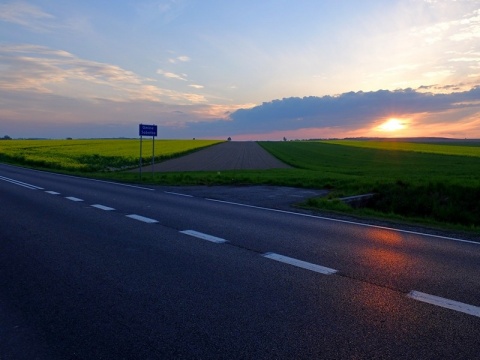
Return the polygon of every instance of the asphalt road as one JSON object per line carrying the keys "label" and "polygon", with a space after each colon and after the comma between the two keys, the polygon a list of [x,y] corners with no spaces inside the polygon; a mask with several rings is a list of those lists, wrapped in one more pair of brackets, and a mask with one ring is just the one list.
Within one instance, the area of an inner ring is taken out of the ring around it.
{"label": "asphalt road", "polygon": [[459,239],[426,235],[264,208],[248,206],[175,192],[159,187],[135,187],[53,174],[0,165],[0,359],[331,359],[407,358],[412,359],[475,359],[480,357],[480,244]]}

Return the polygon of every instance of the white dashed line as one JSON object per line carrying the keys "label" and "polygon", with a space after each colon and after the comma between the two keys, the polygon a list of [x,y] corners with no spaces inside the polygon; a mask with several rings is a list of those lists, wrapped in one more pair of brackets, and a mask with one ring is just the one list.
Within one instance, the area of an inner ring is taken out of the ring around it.
{"label": "white dashed line", "polygon": [[99,204],[95,204],[90,206],[92,206],[92,207],[103,210],[108,211],[112,211],[116,209],[110,207]]}
{"label": "white dashed line", "polygon": [[227,242],[227,240],[217,237],[206,234],[192,230],[185,230],[179,232],[188,235],[205,240],[216,243],[223,243]]}
{"label": "white dashed line", "polygon": [[480,317],[480,307],[475,306],[444,298],[424,293],[417,291],[411,291],[407,296],[413,299],[434,305],[453,310],[478,317]]}
{"label": "white dashed line", "polygon": [[266,253],[261,256],[274,260],[288,264],[305,269],[326,275],[336,274],[337,270],[304,261],[274,253]]}
{"label": "white dashed line", "polygon": [[59,192],[51,191],[44,191],[47,193],[53,195],[60,195],[60,193]]}
{"label": "white dashed line", "polygon": [[84,199],[75,198],[77,197],[69,196],[71,197],[66,197],[66,199],[76,202],[82,202],[83,200]]}
{"label": "white dashed line", "polygon": [[154,219],[149,218],[134,214],[129,214],[131,215],[126,215],[126,217],[147,223],[158,223],[158,221]]}
{"label": "white dashed line", "polygon": [[186,197],[193,197],[192,195],[184,194],[180,193],[172,192],[165,191],[164,193],[174,195]]}

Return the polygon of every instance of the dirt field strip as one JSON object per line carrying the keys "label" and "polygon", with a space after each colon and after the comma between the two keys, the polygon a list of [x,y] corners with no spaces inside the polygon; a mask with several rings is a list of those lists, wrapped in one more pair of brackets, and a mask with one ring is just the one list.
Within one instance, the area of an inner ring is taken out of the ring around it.
{"label": "dirt field strip", "polygon": [[[270,169],[275,168],[290,168],[290,166],[282,162],[270,154],[255,142],[236,142],[230,141],[215,145],[182,157],[168,160],[154,165],[153,172],[160,172],[189,171],[209,171]],[[141,168],[147,172],[152,170],[152,165]]]}

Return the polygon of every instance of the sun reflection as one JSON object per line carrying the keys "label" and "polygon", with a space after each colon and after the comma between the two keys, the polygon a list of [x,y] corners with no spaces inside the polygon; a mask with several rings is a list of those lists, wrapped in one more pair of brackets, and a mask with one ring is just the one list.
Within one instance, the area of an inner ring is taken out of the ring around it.
{"label": "sun reflection", "polygon": [[[386,229],[376,228],[369,228],[365,233],[365,238],[368,240],[361,249],[359,253],[362,258],[362,264],[365,268],[365,277],[372,277],[375,283],[380,284],[387,288],[399,289],[403,290],[404,285],[402,281],[403,275],[412,268],[412,260],[404,250],[404,236],[400,233]],[[396,305],[392,301],[388,292],[382,291],[373,291],[369,290],[368,295],[360,296],[356,299],[366,311],[373,311],[376,316],[383,316],[392,312]]]}
{"label": "sun reflection", "polygon": [[404,272],[406,267],[409,262],[408,258],[402,250],[401,244],[403,243],[403,236],[397,232],[381,229],[369,229],[368,233],[368,237],[372,243],[373,246],[366,248],[364,252],[364,256],[370,259],[369,264],[375,264],[376,267],[380,268],[382,272],[388,271],[394,274],[400,274]]}
{"label": "sun reflection", "polygon": [[403,236],[398,232],[393,231],[385,229],[377,228],[372,228],[368,230],[368,235],[369,239],[373,242],[377,242],[386,245],[388,244],[389,246],[401,244],[403,240]]}
{"label": "sun reflection", "polygon": [[356,270],[358,278],[369,279],[364,282],[359,282],[356,289],[354,301],[351,306],[357,309],[361,316],[357,317],[356,321],[367,323],[374,328],[386,331],[397,331],[399,322],[406,326],[419,326],[419,317],[404,317],[406,309],[404,304],[398,300],[398,292],[406,292],[411,290],[410,278],[411,274],[415,274],[422,265],[417,263],[418,259],[411,255],[409,250],[411,246],[405,241],[407,236],[399,232],[382,228],[367,228],[362,236],[364,240],[357,253],[359,265]]}

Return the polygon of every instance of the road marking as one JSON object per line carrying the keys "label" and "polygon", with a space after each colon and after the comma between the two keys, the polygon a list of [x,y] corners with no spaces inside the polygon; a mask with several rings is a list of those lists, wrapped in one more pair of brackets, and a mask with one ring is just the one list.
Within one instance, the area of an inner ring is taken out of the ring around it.
{"label": "road marking", "polygon": [[47,193],[53,195],[60,195],[60,193],[59,192],[51,191],[44,191]]}
{"label": "road marking", "polygon": [[329,275],[333,274],[337,272],[337,270],[304,261],[293,258],[270,252],[271,253],[266,253],[261,256],[274,260],[292,265],[298,267],[302,268],[322,274]]}
{"label": "road marking", "polygon": [[453,310],[478,317],[480,317],[480,307],[475,306],[444,298],[424,293],[417,291],[411,291],[407,296],[413,299],[434,305]]}
{"label": "road marking", "polygon": [[99,204],[95,204],[90,206],[92,206],[92,207],[103,210],[107,211],[111,211],[116,209],[110,207]]}
{"label": "road marking", "polygon": [[181,196],[186,197],[193,197],[192,195],[179,193],[174,192],[164,191],[164,193],[168,194]]}
{"label": "road marking", "polygon": [[206,234],[192,230],[185,230],[179,232],[181,233],[195,237],[212,242],[217,243],[223,243],[227,242],[227,240],[217,237]]}
{"label": "road marking", "polygon": [[[138,186],[121,183],[117,182],[101,180],[76,176],[63,174],[49,172],[36,169],[28,169],[28,170],[37,172],[46,173],[50,175],[54,175],[57,176],[74,178],[78,179],[91,181],[103,183],[110,184],[127,187],[151,191],[155,191],[155,189]],[[7,166],[16,168],[25,169],[25,168],[18,166],[12,165],[2,164],[3,166]]]}
{"label": "road marking", "polygon": [[127,217],[140,221],[147,223],[158,223],[158,221],[154,219],[149,218],[134,214],[129,214],[131,215],[126,215]]}
{"label": "road marking", "polygon": [[76,202],[81,202],[85,200],[71,196],[68,197],[66,197],[66,199]]}
{"label": "road marking", "polygon": [[376,225],[368,224],[345,220],[331,218],[315,215],[313,215],[278,209],[268,208],[245,204],[215,199],[209,198],[205,198],[205,200],[210,201],[228,204],[250,208],[293,215],[323,220],[367,227],[380,229],[399,232],[402,233],[417,235],[442,239],[445,240],[460,242],[478,245],[480,245],[480,242],[473,241],[438,235],[405,230],[381,226]]}
{"label": "road marking", "polygon": [[43,188],[30,184],[13,179],[1,176],[0,175],[0,180],[2,180],[20,186],[30,189],[35,190],[43,190]]}

